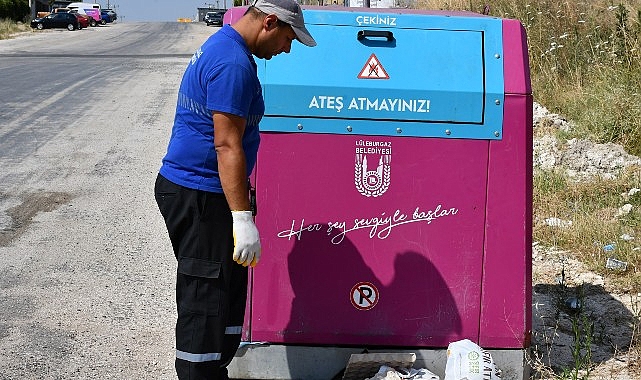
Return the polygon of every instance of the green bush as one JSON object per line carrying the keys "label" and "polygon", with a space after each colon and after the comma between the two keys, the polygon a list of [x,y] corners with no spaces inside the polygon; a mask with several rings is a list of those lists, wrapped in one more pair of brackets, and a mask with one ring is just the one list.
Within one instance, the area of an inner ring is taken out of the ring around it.
{"label": "green bush", "polygon": [[15,21],[22,21],[29,15],[30,11],[29,0],[0,0],[0,19],[9,19]]}

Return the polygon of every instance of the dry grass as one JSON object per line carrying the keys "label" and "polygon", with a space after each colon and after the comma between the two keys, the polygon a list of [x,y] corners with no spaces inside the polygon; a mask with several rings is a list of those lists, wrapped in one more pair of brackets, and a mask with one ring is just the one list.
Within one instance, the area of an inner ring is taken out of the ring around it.
{"label": "dry grass", "polygon": [[489,1],[469,0],[417,0],[416,6],[420,8],[481,11],[488,7],[490,16],[519,19],[524,25],[528,34],[532,80],[535,99],[554,112],[559,113],[576,122],[579,128],[573,132],[577,136],[589,137],[598,142],[614,142],[622,144],[630,153],[641,155],[641,103],[638,99],[641,94],[641,0],[620,0],[551,1],[543,0],[528,1],[510,0]]}
{"label": "dry grass", "polygon": [[30,31],[31,29],[29,25],[22,23],[17,23],[13,21],[5,19],[1,19],[0,22],[0,40],[7,39],[16,34],[22,32]]}
{"label": "dry grass", "polygon": [[[537,171],[534,178],[534,216],[534,235],[536,240],[551,246],[560,247],[576,252],[580,259],[594,271],[610,278],[624,289],[637,292],[641,287],[641,274],[637,270],[641,265],[641,254],[636,241],[630,238],[641,236],[641,192],[637,193],[634,189],[641,189],[641,181],[638,168],[630,168],[614,179],[595,178],[591,181],[571,181],[558,171]],[[629,271],[623,272],[607,271],[604,266],[609,257],[629,263]],[[561,225],[550,225],[549,218],[557,218]],[[626,212],[626,204],[631,205],[631,210]]]}

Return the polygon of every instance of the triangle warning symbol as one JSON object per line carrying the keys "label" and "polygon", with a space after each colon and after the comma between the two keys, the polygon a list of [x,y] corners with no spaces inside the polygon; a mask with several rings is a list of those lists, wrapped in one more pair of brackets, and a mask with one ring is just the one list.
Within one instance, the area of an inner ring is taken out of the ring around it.
{"label": "triangle warning symbol", "polygon": [[389,76],[376,56],[372,54],[367,61],[358,76],[359,79],[389,79]]}

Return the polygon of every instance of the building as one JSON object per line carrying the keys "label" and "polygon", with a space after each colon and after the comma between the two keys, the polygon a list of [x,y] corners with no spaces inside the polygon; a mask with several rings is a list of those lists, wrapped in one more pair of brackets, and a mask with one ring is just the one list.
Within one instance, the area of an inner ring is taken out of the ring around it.
{"label": "building", "polygon": [[74,1],[62,0],[56,0],[52,2],[48,0],[30,0],[31,12],[31,17],[34,18],[39,14],[51,12],[53,9],[60,8],[64,8],[68,5]]}
{"label": "building", "polygon": [[48,0],[31,0],[29,4],[30,4],[31,8],[31,17],[34,19],[38,12],[48,12],[50,11],[49,2]]}

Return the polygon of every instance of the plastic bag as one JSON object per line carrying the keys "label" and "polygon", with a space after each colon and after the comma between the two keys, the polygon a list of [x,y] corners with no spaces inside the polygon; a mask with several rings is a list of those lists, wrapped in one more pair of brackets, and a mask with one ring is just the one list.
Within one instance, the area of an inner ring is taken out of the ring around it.
{"label": "plastic bag", "polygon": [[395,369],[384,365],[380,367],[380,368],[377,374],[373,377],[364,380],[439,380],[439,376],[435,375],[430,371],[424,368],[418,369],[411,368],[409,369],[403,368]]}
{"label": "plastic bag", "polygon": [[447,359],[444,380],[500,380],[500,372],[495,365],[490,353],[484,350],[476,344],[468,339],[450,343],[447,352]]}

